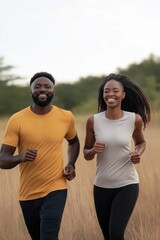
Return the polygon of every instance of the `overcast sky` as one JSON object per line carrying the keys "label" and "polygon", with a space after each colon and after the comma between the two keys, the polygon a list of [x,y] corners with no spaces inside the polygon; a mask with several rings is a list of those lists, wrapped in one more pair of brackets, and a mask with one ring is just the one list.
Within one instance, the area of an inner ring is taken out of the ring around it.
{"label": "overcast sky", "polygon": [[62,0],[0,0],[0,56],[3,56],[6,64],[10,64],[16,67],[12,72],[24,77],[27,83],[34,73],[41,71],[48,71],[53,75],[58,83],[63,82],[72,82],[76,81],[81,77],[85,77],[89,75],[99,76],[100,75],[115,72],[118,67],[123,68],[134,62],[139,62],[148,57],[151,53],[160,56],[160,0]]}

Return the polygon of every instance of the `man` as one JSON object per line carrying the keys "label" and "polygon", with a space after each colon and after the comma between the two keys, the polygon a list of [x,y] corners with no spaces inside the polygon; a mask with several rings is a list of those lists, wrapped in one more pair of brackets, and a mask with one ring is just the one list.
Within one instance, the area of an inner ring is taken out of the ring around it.
{"label": "man", "polygon": [[[3,169],[10,169],[18,165],[20,168],[20,186],[19,197],[24,219],[30,235],[33,240],[57,240],[67,195],[67,183],[66,179],[70,181],[75,177],[75,163],[79,154],[79,140],[76,133],[73,114],[70,111],[64,110],[52,105],[51,102],[55,92],[55,81],[52,75],[46,72],[38,72],[31,78],[30,83],[31,93],[33,101],[33,105],[22,110],[12,116],[11,117],[8,122],[2,143],[0,155],[0,167]],[[62,145],[64,138],[68,141],[68,162],[63,171],[63,160]],[[16,148],[18,148],[18,155],[14,155]]]}

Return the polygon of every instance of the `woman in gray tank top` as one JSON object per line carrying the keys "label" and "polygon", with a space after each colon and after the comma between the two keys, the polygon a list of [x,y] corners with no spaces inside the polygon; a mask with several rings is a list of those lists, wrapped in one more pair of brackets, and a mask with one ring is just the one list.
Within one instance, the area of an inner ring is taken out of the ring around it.
{"label": "woman in gray tank top", "polygon": [[[105,240],[124,240],[124,232],[137,200],[139,191],[139,178],[134,164],[140,163],[141,156],[145,149],[146,145],[143,133],[143,130],[150,121],[150,112],[151,114],[150,104],[140,87],[126,76],[121,74],[109,74],[102,82],[99,88],[98,105],[98,113],[88,118],[86,126],[86,135],[84,149],[84,158],[87,160],[92,160],[96,155],[97,165],[94,183],[94,199],[96,212],[99,223]],[[132,138],[135,146],[133,152],[131,149],[131,142]]]}

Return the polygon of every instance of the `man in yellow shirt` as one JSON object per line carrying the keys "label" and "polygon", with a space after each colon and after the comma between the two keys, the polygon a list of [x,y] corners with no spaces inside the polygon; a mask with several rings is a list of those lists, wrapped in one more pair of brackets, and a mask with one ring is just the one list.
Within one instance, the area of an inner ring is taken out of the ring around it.
{"label": "man in yellow shirt", "polygon": [[[55,92],[55,80],[52,75],[46,72],[38,72],[31,78],[30,83],[31,93],[33,101],[33,105],[26,108],[12,115],[8,122],[2,143],[0,155],[0,168],[5,169],[10,169],[18,165],[20,169],[20,183],[19,198],[25,222],[32,240],[57,240],[63,212],[65,206],[67,194],[67,180],[72,180],[75,176],[75,163],[78,157],[80,148],[79,141],[75,128],[74,117],[71,112],[50,104]],[[68,142],[68,162],[64,169],[63,165],[63,160],[62,143],[65,138]],[[16,148],[18,149],[18,155],[14,155]]]}

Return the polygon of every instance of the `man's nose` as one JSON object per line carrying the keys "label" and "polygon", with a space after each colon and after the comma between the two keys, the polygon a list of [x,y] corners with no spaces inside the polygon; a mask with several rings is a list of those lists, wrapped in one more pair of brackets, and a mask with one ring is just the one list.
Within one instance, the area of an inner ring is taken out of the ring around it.
{"label": "man's nose", "polygon": [[45,92],[46,90],[45,86],[41,86],[40,91],[41,92]]}

